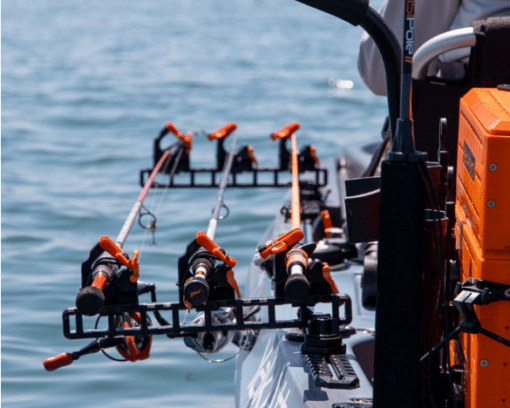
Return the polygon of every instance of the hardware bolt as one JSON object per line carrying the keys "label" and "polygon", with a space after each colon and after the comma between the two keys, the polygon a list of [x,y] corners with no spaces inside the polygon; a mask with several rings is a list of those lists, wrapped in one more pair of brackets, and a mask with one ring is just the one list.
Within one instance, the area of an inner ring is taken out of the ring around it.
{"label": "hardware bolt", "polygon": [[483,367],[487,367],[488,365],[488,361],[484,359],[485,360],[481,360],[480,363],[480,365]]}
{"label": "hardware bolt", "polygon": [[494,208],[495,206],[495,201],[491,200],[487,202],[487,204],[489,208]]}
{"label": "hardware bolt", "polygon": [[490,164],[489,167],[490,171],[496,171],[497,169],[497,165],[494,163]]}
{"label": "hardware bolt", "polygon": [[505,290],[504,295],[506,298],[510,298],[510,289],[506,289],[508,290]]}

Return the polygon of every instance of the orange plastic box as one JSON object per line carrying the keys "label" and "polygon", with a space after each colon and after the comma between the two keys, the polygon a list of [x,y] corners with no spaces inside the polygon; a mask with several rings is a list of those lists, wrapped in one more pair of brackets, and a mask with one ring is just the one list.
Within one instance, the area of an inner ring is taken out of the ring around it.
{"label": "orange plastic box", "polygon": [[[461,99],[460,106],[456,198],[456,236],[460,259],[461,281],[471,278],[510,285],[510,91],[484,88],[471,90]],[[461,334],[460,339],[467,362],[465,384],[465,408],[496,407],[510,407],[510,348],[480,334]],[[510,340],[510,301],[497,301],[486,305],[474,306],[481,327]]]}

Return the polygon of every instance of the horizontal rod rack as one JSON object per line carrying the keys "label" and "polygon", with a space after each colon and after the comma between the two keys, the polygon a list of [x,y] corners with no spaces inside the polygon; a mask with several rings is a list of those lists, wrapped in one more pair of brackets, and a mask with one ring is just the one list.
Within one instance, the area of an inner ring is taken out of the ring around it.
{"label": "horizontal rod rack", "polygon": [[[107,317],[109,327],[105,329],[84,329],[83,322],[83,315],[78,312],[76,308],[69,308],[63,311],[63,326],[64,336],[69,339],[77,339],[145,335],[159,335],[164,334],[171,338],[192,336],[198,333],[231,330],[251,330],[297,328],[306,328],[308,321],[309,313],[306,307],[321,303],[330,303],[332,310],[332,317],[338,320],[341,326],[350,324],[352,320],[352,303],[350,297],[345,294],[319,296],[305,302],[292,302],[286,299],[276,298],[264,298],[242,299],[223,301],[212,301],[195,309],[204,312],[204,325],[180,324],[179,311],[187,308],[176,302],[164,302],[144,303],[134,306],[127,305],[107,306],[101,316]],[[130,328],[116,327],[115,317],[123,313],[140,313],[141,326]],[[219,308],[235,308],[236,321],[232,323],[212,324],[212,312],[221,309]],[[148,326],[147,321],[147,313],[172,311],[172,324],[157,326]],[[288,304],[300,308],[299,319],[277,320],[275,307]],[[261,313],[262,316],[267,315],[267,320],[250,321],[243,318],[246,314],[243,308],[250,308],[254,306],[260,307],[262,312],[266,309],[266,313]],[[344,306],[345,317],[340,317],[340,306]],[[74,315],[75,330],[71,330],[71,319]]]}
{"label": "horizontal rod rack", "polygon": [[[284,188],[290,186],[290,180],[282,181],[280,174],[290,174],[289,170],[285,170],[270,168],[256,168],[258,169],[246,170],[239,172],[233,171],[226,187],[243,188],[252,188],[256,187],[267,188]],[[154,180],[151,189],[174,187],[172,188],[215,188],[219,186],[219,182],[216,175],[222,173],[221,169],[212,169],[198,168],[183,172],[179,172],[178,174],[186,173],[190,176],[187,182],[176,182],[171,178],[168,183],[162,183]],[[327,169],[321,168],[309,170],[303,173],[309,173],[315,175],[315,184],[319,187],[323,187],[327,185],[328,179]],[[146,182],[152,170],[153,169],[142,169],[140,173],[140,184],[143,186]],[[196,176],[200,174],[210,174],[210,180],[198,182]],[[251,180],[240,180],[237,175],[251,173]],[[265,177],[265,181],[260,181],[260,176]],[[269,177],[272,181],[268,181]]]}

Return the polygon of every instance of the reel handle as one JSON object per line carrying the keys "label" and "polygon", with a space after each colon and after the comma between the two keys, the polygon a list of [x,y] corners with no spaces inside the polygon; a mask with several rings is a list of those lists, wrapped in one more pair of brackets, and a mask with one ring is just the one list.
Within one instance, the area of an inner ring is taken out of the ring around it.
{"label": "reel handle", "polygon": [[70,365],[76,359],[74,359],[72,354],[68,353],[63,353],[56,356],[48,358],[43,361],[43,365],[46,370],[49,371],[54,371],[58,369],[59,368]]}

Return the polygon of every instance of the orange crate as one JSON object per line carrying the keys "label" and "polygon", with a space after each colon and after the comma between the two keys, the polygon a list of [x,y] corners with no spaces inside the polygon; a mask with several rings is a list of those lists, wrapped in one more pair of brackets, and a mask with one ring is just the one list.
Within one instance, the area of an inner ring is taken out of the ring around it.
{"label": "orange crate", "polygon": [[[460,101],[456,199],[456,226],[455,230],[460,261],[461,281],[472,278],[510,285],[510,91],[483,88],[470,90]],[[495,407],[510,407],[510,348],[503,345],[481,334],[462,334],[460,338],[467,363],[465,385],[466,408]],[[481,327],[510,340],[510,301],[498,301],[487,305],[474,306]]]}

